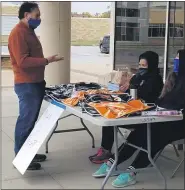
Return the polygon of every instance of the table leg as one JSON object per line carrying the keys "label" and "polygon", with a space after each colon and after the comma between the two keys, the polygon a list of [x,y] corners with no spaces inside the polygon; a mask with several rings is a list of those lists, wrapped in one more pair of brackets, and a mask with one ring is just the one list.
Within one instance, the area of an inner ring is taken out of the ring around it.
{"label": "table leg", "polygon": [[69,114],[67,115],[62,117],[57,120],[55,127],[48,138],[46,142],[45,148],[45,152],[48,153],[48,145],[51,138],[55,132],[55,131],[58,126],[59,119],[60,120],[61,120],[69,117],[73,115],[74,114]]}
{"label": "table leg", "polygon": [[151,125],[149,122],[147,125],[147,143],[148,157],[149,160],[153,166],[159,173],[164,181],[165,185],[165,189],[167,189],[167,185],[166,178],[165,177],[155,163],[151,155]]}
{"label": "table leg", "polygon": [[83,119],[80,118],[81,122],[81,124],[82,124],[84,128],[77,129],[61,130],[56,131],[56,130],[58,126],[58,122],[63,119],[67,118],[71,116],[76,116],[72,114],[68,114],[68,115],[62,117],[58,119],[57,123],[56,121],[56,125],[55,127],[48,138],[46,142],[46,146],[45,144],[46,149],[45,149],[46,151],[44,152],[48,153],[48,145],[50,140],[54,133],[61,133],[68,132],[79,131],[86,130],[91,137],[92,139],[92,148],[95,148],[95,142],[94,137],[85,124],[84,125]]}
{"label": "table leg", "polygon": [[114,143],[115,141],[114,148],[115,156],[115,160],[109,171],[104,180],[102,184],[101,190],[102,188],[103,190],[109,178],[114,171],[115,167],[116,168],[118,161],[119,152],[118,151],[118,130],[117,126],[114,126]]}
{"label": "table leg", "polygon": [[91,136],[92,140],[92,148],[95,148],[95,142],[94,137],[90,131],[85,124],[82,118],[80,118],[81,123],[90,136]]}
{"label": "table leg", "polygon": [[55,131],[58,126],[58,121],[59,121],[58,119],[54,128],[46,142],[45,148],[47,149],[45,149],[46,151],[44,152],[48,153],[48,146],[49,142]]}

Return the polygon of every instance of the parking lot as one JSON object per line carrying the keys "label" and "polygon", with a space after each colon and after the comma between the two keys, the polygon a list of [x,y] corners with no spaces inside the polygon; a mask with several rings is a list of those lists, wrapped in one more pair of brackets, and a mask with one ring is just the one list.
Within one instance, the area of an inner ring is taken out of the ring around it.
{"label": "parking lot", "polygon": [[[75,82],[82,80],[82,79],[88,81],[97,81],[97,77],[100,75],[104,75],[112,70],[112,66],[110,56],[109,54],[101,54],[98,46],[86,46],[88,47],[80,46],[72,46],[71,49],[71,79],[74,83]],[[12,86],[13,84],[13,74],[12,70],[3,70],[2,73],[2,86]],[[5,45],[2,49],[3,54],[8,54],[8,49]]]}

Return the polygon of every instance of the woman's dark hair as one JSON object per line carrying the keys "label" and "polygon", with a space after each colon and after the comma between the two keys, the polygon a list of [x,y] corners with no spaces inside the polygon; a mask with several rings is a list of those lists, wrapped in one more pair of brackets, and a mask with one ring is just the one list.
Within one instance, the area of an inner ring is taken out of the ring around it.
{"label": "woman's dark hair", "polygon": [[[173,72],[169,73],[169,74],[164,85],[163,89],[159,98],[162,98],[173,89],[176,83],[178,76],[175,72]],[[181,51],[185,51],[183,50],[179,50],[178,49],[177,54],[180,54]]]}
{"label": "woman's dark hair", "polygon": [[18,17],[20,20],[24,18],[25,11],[26,12],[30,12],[28,13],[32,12],[33,9],[38,8],[38,4],[33,2],[25,2],[20,6],[18,14]]}
{"label": "woman's dark hair", "polygon": [[159,98],[162,98],[169,92],[174,88],[176,82],[177,76],[178,75],[174,72],[173,72],[169,73],[169,74],[167,78],[163,88],[161,94]]}
{"label": "woman's dark hair", "polygon": [[183,50],[178,50],[177,53],[178,54]]}

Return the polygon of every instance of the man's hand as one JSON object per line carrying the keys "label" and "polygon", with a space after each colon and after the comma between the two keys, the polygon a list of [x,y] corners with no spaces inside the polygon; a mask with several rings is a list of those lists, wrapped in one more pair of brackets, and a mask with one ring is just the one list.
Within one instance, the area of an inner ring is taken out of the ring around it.
{"label": "man's hand", "polygon": [[55,55],[51,56],[45,59],[49,60],[48,61],[48,63],[57,62],[61,60],[64,60],[64,57],[58,57],[58,55]]}

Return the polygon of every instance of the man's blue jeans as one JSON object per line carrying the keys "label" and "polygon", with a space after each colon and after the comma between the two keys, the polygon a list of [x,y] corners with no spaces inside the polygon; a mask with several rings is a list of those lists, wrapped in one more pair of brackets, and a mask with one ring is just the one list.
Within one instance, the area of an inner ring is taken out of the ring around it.
{"label": "man's blue jeans", "polygon": [[45,91],[45,81],[44,81],[40,83],[27,83],[15,84],[14,88],[19,100],[19,116],[17,120],[15,131],[15,145],[14,150],[16,155],[18,153],[22,146],[34,127],[36,121],[37,121],[42,103],[44,97]]}

